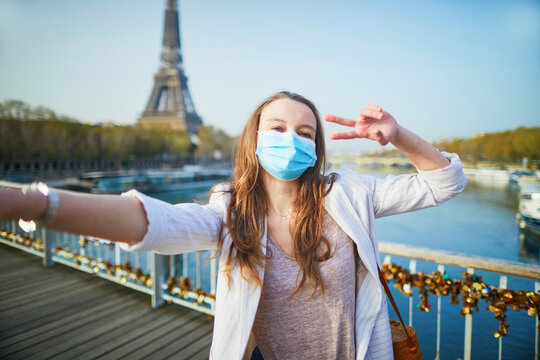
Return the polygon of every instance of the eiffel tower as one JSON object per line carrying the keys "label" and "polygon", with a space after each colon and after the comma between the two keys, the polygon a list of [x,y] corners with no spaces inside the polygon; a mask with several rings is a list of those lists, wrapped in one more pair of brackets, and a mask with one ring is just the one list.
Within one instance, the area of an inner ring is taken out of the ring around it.
{"label": "eiffel tower", "polygon": [[184,72],[180,46],[179,19],[176,0],[166,0],[167,6],[165,13],[165,23],[163,37],[163,49],[161,55],[161,63],[160,68],[154,76],[154,85],[145,109],[137,121],[138,125],[144,128],[171,130],[185,130],[195,146],[197,142],[196,134],[202,123],[201,117],[196,113],[187,84],[187,78]]}

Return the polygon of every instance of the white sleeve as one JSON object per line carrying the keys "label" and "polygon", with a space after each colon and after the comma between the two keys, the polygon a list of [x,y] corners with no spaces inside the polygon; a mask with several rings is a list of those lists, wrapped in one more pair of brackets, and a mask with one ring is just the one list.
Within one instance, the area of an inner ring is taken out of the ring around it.
{"label": "white sleeve", "polygon": [[467,183],[467,180],[463,172],[461,160],[457,154],[453,153],[441,152],[451,163],[443,168],[427,171],[418,170],[417,174],[406,174],[395,176],[389,176],[384,179],[376,179],[374,185],[373,200],[375,216],[380,217],[436,206],[441,204],[463,191]]}
{"label": "white sleeve", "polygon": [[153,251],[163,254],[176,254],[202,250],[212,250],[217,248],[217,244],[222,224],[222,217],[220,208],[216,205],[202,205],[194,203],[184,203],[175,205],[147,196],[135,190],[130,190],[120,195],[133,197],[139,200],[145,211],[148,223],[147,232],[139,243],[132,245],[125,243],[119,243],[122,249],[128,251],[136,251],[140,252]]}

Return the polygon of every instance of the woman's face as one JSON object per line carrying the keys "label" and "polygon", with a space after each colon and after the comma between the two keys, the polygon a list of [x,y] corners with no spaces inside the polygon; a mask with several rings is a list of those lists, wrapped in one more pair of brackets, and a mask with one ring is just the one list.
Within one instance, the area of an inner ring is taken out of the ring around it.
{"label": "woman's face", "polygon": [[298,135],[315,141],[317,128],[317,124],[315,116],[309,107],[303,103],[288,99],[278,99],[268,104],[261,112],[258,131],[272,130],[280,132],[295,131]]}

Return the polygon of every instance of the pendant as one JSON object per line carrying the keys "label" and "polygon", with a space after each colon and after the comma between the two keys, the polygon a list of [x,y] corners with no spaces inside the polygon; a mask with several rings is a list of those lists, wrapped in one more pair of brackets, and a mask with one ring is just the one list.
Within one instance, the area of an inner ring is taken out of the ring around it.
{"label": "pendant", "polygon": [[281,214],[276,211],[277,210],[271,209],[274,214],[277,215],[278,218],[281,223],[283,223],[287,222],[291,213],[291,211],[288,212],[284,215]]}

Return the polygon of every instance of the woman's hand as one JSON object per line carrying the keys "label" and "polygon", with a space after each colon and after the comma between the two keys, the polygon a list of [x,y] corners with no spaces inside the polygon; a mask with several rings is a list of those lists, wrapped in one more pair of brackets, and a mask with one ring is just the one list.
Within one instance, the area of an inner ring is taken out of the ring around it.
{"label": "woman's hand", "polygon": [[354,120],[331,115],[327,115],[323,118],[327,121],[354,128],[355,129],[347,132],[336,133],[329,136],[332,139],[342,139],[365,138],[379,142],[382,146],[394,141],[399,130],[399,126],[393,116],[387,112],[383,111],[382,108],[376,105],[370,105],[361,111],[359,120]]}
{"label": "woman's hand", "polygon": [[370,105],[362,110],[359,120],[354,120],[338,117],[331,115],[325,115],[325,121],[332,122],[353,128],[355,129],[347,132],[331,134],[330,139],[342,139],[367,138],[378,142],[382,145],[386,145],[390,142],[415,165],[416,169],[428,171],[442,168],[450,164],[449,160],[430,144],[420,137],[409,130],[397,124],[396,120],[389,113],[382,110],[382,108],[376,105]]}

